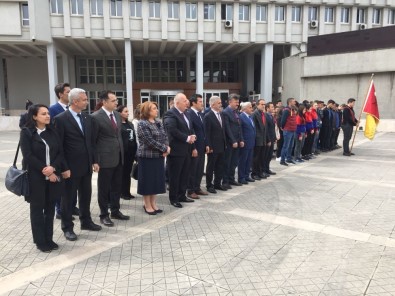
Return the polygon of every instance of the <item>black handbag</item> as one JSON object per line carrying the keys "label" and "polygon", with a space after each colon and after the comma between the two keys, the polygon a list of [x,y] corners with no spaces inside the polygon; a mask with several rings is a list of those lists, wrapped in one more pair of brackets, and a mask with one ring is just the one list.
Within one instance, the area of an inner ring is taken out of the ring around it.
{"label": "black handbag", "polygon": [[16,153],[13,164],[8,170],[6,174],[5,181],[5,185],[7,189],[8,190],[13,193],[19,196],[29,196],[29,187],[28,174],[27,170],[21,170],[17,168],[16,164],[18,156],[20,146],[19,142],[18,145]]}
{"label": "black handbag", "polygon": [[134,162],[133,167],[132,165],[131,177],[136,180],[138,180],[138,162],[136,162],[138,161]]}

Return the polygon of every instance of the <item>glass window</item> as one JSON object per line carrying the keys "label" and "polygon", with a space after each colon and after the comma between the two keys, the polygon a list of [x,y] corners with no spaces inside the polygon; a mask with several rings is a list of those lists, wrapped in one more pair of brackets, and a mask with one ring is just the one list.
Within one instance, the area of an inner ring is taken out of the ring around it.
{"label": "glass window", "polygon": [[358,8],[357,11],[357,18],[356,23],[359,24],[364,24],[365,22],[365,9],[363,8]]}
{"label": "glass window", "polygon": [[265,5],[257,5],[256,8],[256,19],[257,21],[266,22],[267,20],[267,6]]}
{"label": "glass window", "polygon": [[123,84],[125,80],[125,62],[124,60],[116,59],[110,59],[106,61],[107,82],[107,83],[112,84]]}
{"label": "glass window", "polygon": [[122,16],[122,0],[111,0],[110,4],[110,8],[111,16]]}
{"label": "glass window", "polygon": [[317,21],[318,19],[318,8],[316,7],[309,7],[308,12],[308,20],[309,22],[313,20]]}
{"label": "glass window", "polygon": [[83,0],[71,0],[71,11],[72,15],[83,15]]}
{"label": "glass window", "polygon": [[342,7],[341,10],[341,18],[340,22],[343,23],[349,23],[350,13],[350,8],[346,7]]}
{"label": "glass window", "polygon": [[395,9],[393,9],[389,11],[388,18],[388,24],[395,24]]}
{"label": "glass window", "polygon": [[160,18],[160,2],[156,1],[149,1],[149,17],[154,18]]}
{"label": "glass window", "polygon": [[207,3],[208,4],[204,4],[204,19],[207,20],[215,20],[215,4],[211,4]]}
{"label": "glass window", "polygon": [[278,22],[284,22],[285,20],[285,7],[283,6],[276,5],[275,8],[275,21]]}
{"label": "glass window", "polygon": [[137,60],[135,64],[135,78],[136,82],[185,82],[186,80],[184,74],[184,61],[180,60]]}
{"label": "glass window", "polygon": [[137,1],[131,0],[130,3],[130,13],[131,17],[142,17],[142,5],[141,1]]}
{"label": "glass window", "polygon": [[381,22],[381,9],[373,9],[373,14],[372,23],[375,24],[380,24]]}
{"label": "glass window", "polygon": [[103,0],[91,0],[91,15],[94,16],[103,16]]}
{"label": "glass window", "polygon": [[240,4],[239,7],[239,20],[242,21],[249,21],[250,19],[250,6],[246,4]]}
{"label": "glass window", "polygon": [[325,23],[333,23],[334,21],[334,8],[332,7],[325,7]]}
{"label": "glass window", "polygon": [[186,19],[197,19],[197,4],[195,3],[186,2]]}
{"label": "glass window", "polygon": [[221,7],[221,19],[224,20],[232,20],[233,18],[233,5],[231,4],[222,4]]}
{"label": "glass window", "polygon": [[50,5],[51,13],[54,14],[63,14],[63,0],[52,0],[50,1]]}
{"label": "glass window", "polygon": [[22,3],[21,6],[22,22],[22,26],[29,26],[30,22],[29,21],[29,13],[28,4],[26,3]]}
{"label": "glass window", "polygon": [[79,59],[79,80],[81,84],[94,84],[98,83],[100,84],[104,83],[104,67],[103,60],[99,59]]}
{"label": "glass window", "polygon": [[292,22],[301,22],[301,6],[292,6]]}
{"label": "glass window", "polygon": [[179,4],[178,2],[174,2],[170,1],[169,3],[168,1],[168,18],[171,19],[179,19]]}

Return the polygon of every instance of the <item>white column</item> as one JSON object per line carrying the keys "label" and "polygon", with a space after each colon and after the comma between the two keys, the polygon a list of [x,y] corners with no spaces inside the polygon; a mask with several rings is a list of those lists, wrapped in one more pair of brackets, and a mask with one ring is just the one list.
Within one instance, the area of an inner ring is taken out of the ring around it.
{"label": "white column", "polygon": [[3,65],[3,58],[4,57],[0,56],[0,108],[7,108],[6,103],[5,92],[5,88],[4,81],[5,75]]}
{"label": "white column", "polygon": [[63,75],[63,82],[67,82],[70,83],[70,77],[69,72],[70,74],[68,58],[67,54],[63,53],[62,55],[62,59]]}
{"label": "white column", "polygon": [[261,98],[263,98],[267,101],[271,101],[272,99],[272,86],[273,64],[273,43],[269,43],[264,45],[261,51],[261,71],[260,88]]}
{"label": "white column", "polygon": [[57,101],[56,94],[55,96],[54,88],[58,82],[57,67],[56,47],[53,43],[49,43],[47,46],[47,61],[48,69],[49,87],[49,91],[50,105],[55,104]]}
{"label": "white column", "polygon": [[130,110],[133,110],[133,73],[132,69],[133,65],[133,59],[131,41],[132,40],[128,39],[126,40],[125,41],[125,52],[126,82],[127,103],[128,106],[130,106]]}
{"label": "white column", "polygon": [[199,42],[197,43],[196,56],[196,93],[202,94],[203,95],[204,86],[203,83],[203,42]]}
{"label": "white column", "polygon": [[254,59],[255,55],[254,52],[248,52],[245,57],[246,59],[246,89],[247,93],[254,90],[254,70],[255,66]]}

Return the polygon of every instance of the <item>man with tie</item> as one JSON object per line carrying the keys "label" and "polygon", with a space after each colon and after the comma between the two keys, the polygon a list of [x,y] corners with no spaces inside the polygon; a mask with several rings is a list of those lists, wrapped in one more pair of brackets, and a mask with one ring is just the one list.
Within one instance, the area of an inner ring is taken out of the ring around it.
{"label": "man with tie", "polygon": [[267,148],[266,146],[265,153],[263,163],[263,172],[268,176],[277,174],[275,172],[271,171],[270,167],[270,163],[273,155],[274,145],[274,144],[276,140],[275,125],[273,115],[272,115],[274,111],[274,105],[271,101],[265,105],[266,127],[267,137],[269,142],[267,144]]}
{"label": "man with tie", "polygon": [[116,110],[118,104],[118,100],[114,92],[106,90],[100,93],[99,97],[103,104],[102,108],[92,114],[94,125],[94,138],[96,145],[96,155],[100,169],[98,173],[98,179],[97,183],[98,191],[98,201],[100,209],[100,222],[106,226],[110,227],[114,225],[108,214],[108,205],[110,200],[111,218],[121,220],[129,220],[129,216],[123,215],[120,210],[120,201],[122,177],[123,153],[124,155],[121,131],[121,119],[120,115]]}
{"label": "man with tie", "polygon": [[244,146],[240,148],[240,153],[238,167],[238,179],[239,183],[244,184],[248,184],[247,180],[251,180],[249,176],[250,174],[250,169],[252,164],[253,154],[254,149],[255,145],[256,132],[254,122],[251,116],[253,111],[251,102],[242,102],[241,105],[241,111],[240,117],[241,127],[243,134],[244,142]]}
{"label": "man with tie", "polygon": [[265,103],[265,99],[259,99],[257,103],[257,108],[252,115],[254,122],[256,130],[256,139],[255,143],[253,161],[251,178],[250,182],[257,180],[265,179],[267,177],[263,170],[263,161],[265,153],[267,146],[268,140],[266,128]]}
{"label": "man with tie", "polygon": [[195,149],[192,150],[191,160],[190,171],[188,182],[187,197],[194,199],[199,199],[199,195],[209,195],[206,191],[202,190],[200,186],[202,178],[204,173],[205,155],[205,150],[206,146],[205,139],[205,134],[203,120],[203,115],[202,111],[204,110],[203,99],[200,94],[194,94],[189,100],[191,108],[188,110],[188,114],[197,138],[195,142]]}
{"label": "man with tie", "polygon": [[217,96],[212,96],[210,99],[210,105],[211,109],[204,117],[204,127],[206,135],[206,153],[208,153],[208,159],[206,169],[206,181],[207,191],[211,193],[217,193],[216,189],[221,190],[226,190],[221,184],[223,175],[224,157],[224,153],[226,146],[226,139],[225,134],[224,119],[221,113],[221,106],[222,108],[221,98]]}
{"label": "man with tie", "polygon": [[243,135],[240,122],[238,110],[239,104],[239,96],[236,94],[230,94],[228,100],[228,106],[224,109],[222,113],[224,118],[224,122],[227,145],[224,155],[224,170],[222,186],[226,189],[230,189],[233,188],[229,185],[240,186],[242,185],[235,180],[235,170],[238,164],[239,152],[240,147],[243,147],[244,145]]}
{"label": "man with tie", "polygon": [[189,173],[190,161],[196,138],[191,121],[185,111],[187,110],[189,104],[188,100],[184,94],[178,93],[174,98],[174,106],[165,113],[163,120],[166,131],[168,136],[169,144],[171,151],[168,157],[167,162],[169,177],[169,197],[171,205],[178,208],[182,208],[182,204],[179,202],[194,202],[194,200],[186,197],[186,192]]}
{"label": "man with tie", "polygon": [[65,193],[61,200],[62,220],[61,226],[66,240],[75,241],[77,237],[73,230],[72,214],[73,204],[73,200],[76,195],[78,189],[79,197],[80,221],[82,230],[86,230],[97,231],[101,230],[101,226],[94,223],[91,217],[90,208],[92,188],[91,183],[93,170],[98,171],[99,167],[95,155],[95,144],[92,137],[92,118],[81,112],[88,106],[88,99],[85,90],[79,88],[75,88],[70,91],[69,96],[70,105],[68,109],[55,117],[54,124],[60,138],[64,153],[65,163],[64,161],[65,170],[62,174],[65,180]]}

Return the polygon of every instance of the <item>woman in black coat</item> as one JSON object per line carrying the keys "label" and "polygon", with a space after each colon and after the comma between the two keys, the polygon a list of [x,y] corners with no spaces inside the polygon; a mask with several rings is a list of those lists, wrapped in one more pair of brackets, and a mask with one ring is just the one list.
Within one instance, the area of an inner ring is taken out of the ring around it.
{"label": "woman in black coat", "polygon": [[50,117],[48,109],[45,105],[37,104],[29,108],[27,124],[22,130],[20,136],[20,144],[23,157],[24,168],[28,170],[28,175],[30,190],[30,195],[25,197],[26,201],[30,204],[30,215],[33,238],[33,240],[39,250],[43,252],[47,252],[58,249],[58,245],[53,240],[53,225],[56,197],[61,195],[61,182],[60,174],[63,161],[63,154],[59,139],[54,129],[49,126],[50,122]]}

